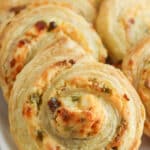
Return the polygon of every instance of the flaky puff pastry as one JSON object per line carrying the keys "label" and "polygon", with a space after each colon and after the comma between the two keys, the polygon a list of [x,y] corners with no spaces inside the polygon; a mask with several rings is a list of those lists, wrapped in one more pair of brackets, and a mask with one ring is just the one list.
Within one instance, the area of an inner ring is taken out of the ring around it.
{"label": "flaky puff pastry", "polygon": [[63,45],[58,42],[48,49],[41,52],[34,57],[30,63],[26,65],[22,71],[18,76],[11,94],[9,104],[9,115],[11,131],[18,147],[21,150],[99,150],[106,149],[133,150],[137,150],[140,144],[141,134],[142,136],[145,115],[144,108],[139,97],[134,89],[123,74],[118,70],[111,66],[99,63],[89,56],[85,56],[80,47],[76,46],[71,40],[63,40]]}
{"label": "flaky puff pastry", "polygon": [[89,22],[93,24],[95,20],[96,16],[96,2],[91,0],[58,0],[25,0],[4,0],[6,1],[1,0],[0,3],[0,10],[4,13],[0,13],[0,22],[2,21],[4,22],[3,18],[5,18],[5,16],[9,16],[11,18],[13,16],[17,15],[23,8],[28,7],[29,7],[29,4],[35,5],[39,5],[45,3],[51,3],[63,6],[75,11],[77,13],[80,15],[81,15]]}
{"label": "flaky puff pastry", "polygon": [[1,34],[0,39],[3,38],[3,34],[2,33],[6,26],[10,23],[12,19],[18,15],[19,13],[23,13],[23,11],[29,8],[31,9],[40,5],[47,4],[54,4],[60,6],[65,7],[72,10],[85,18],[89,23],[93,24],[95,23],[97,7],[96,9],[96,3],[95,1],[87,0],[82,1],[78,0],[73,1],[71,0],[34,0],[6,0],[4,1],[0,1],[0,36]]}
{"label": "flaky puff pastry", "polygon": [[37,52],[42,51],[46,47],[52,44],[56,40],[63,35],[65,35],[69,37],[77,43],[82,47],[83,47],[86,52],[92,55],[98,60],[104,62],[107,55],[105,48],[104,48],[100,39],[89,23],[88,23],[81,17],[72,11],[66,8],[60,6],[54,5],[43,5],[25,11],[19,15],[14,18],[8,26],[7,26],[3,32],[3,38],[1,39],[0,62],[0,77],[3,91],[7,100],[9,98],[10,92],[17,75],[28,62],[35,56]]}
{"label": "flaky puff pastry", "polygon": [[111,57],[114,62],[117,62],[123,59],[125,55],[130,48],[138,43],[138,41],[139,41],[145,37],[150,34],[150,5],[150,1],[148,0],[103,0],[100,8],[99,15],[97,19],[97,30],[102,37],[103,41],[108,48],[109,49],[109,53]]}
{"label": "flaky puff pastry", "polygon": [[131,52],[124,58],[123,65],[122,67],[124,72],[131,82],[134,85],[138,92],[146,109],[146,116],[147,114],[145,125],[145,132],[149,137],[150,135],[150,38],[147,38],[143,40],[134,48],[133,48]]}
{"label": "flaky puff pastry", "polygon": [[0,1],[0,41],[2,37],[3,39],[3,31],[7,25],[11,22],[11,20],[19,14],[24,12],[22,11],[24,11],[29,8],[31,9],[40,5],[47,4],[53,4],[67,8],[72,10],[85,18],[89,23],[93,24],[95,23],[96,13],[97,9],[95,5],[96,3],[95,1],[87,0],[82,1],[78,0],[74,1],[70,0],[33,0],[6,0],[4,1]]}

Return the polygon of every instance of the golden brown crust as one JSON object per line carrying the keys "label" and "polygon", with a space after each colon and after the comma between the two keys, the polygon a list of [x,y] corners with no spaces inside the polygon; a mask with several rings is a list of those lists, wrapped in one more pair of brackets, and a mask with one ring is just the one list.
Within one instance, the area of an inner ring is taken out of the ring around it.
{"label": "golden brown crust", "polygon": [[[98,2],[94,1],[92,2],[89,0],[80,1],[80,0],[73,1],[67,0],[37,0],[39,1],[33,0],[26,0],[22,1],[18,0],[13,1],[11,0],[7,0],[3,1],[0,1],[0,10],[2,10],[6,12],[4,15],[9,15],[10,19],[13,15],[17,15],[25,6],[33,5],[34,6],[38,6],[44,4],[53,4],[68,8],[72,10],[73,10],[80,15],[81,15],[89,22],[93,24],[95,22],[96,14],[96,6]],[[2,13],[0,16],[0,22],[3,15]],[[13,13],[12,14],[8,14],[11,13]]]}

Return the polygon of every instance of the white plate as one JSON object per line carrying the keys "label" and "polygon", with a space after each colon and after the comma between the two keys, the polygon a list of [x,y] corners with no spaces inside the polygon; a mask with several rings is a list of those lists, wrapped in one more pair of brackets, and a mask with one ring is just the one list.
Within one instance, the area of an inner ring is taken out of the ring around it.
{"label": "white plate", "polygon": [[[7,105],[4,100],[2,96],[1,90],[0,92],[0,150],[17,150],[17,149],[10,134],[9,127],[8,118],[7,109]],[[142,145],[140,149],[141,150],[150,150],[150,138],[149,138],[145,136],[144,135]]]}

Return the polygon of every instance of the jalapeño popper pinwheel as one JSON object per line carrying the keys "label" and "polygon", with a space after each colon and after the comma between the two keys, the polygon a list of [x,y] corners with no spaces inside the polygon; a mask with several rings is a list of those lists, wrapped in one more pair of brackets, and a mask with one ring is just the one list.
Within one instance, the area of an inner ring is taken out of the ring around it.
{"label": "jalape\u00f1o popper pinwheel", "polygon": [[85,55],[83,50],[71,40],[64,38],[43,51],[40,51],[24,68],[18,76],[11,93],[9,104],[9,114],[11,130],[17,145],[20,150],[98,150],[102,149],[137,150],[139,147],[141,137],[143,130],[144,118],[144,109],[136,92],[122,73],[118,70],[108,65],[98,63],[93,57]]}
{"label": "jalape\u00f1o popper pinwheel", "polygon": [[123,70],[133,85],[134,85],[138,92],[142,100],[146,110],[147,118],[146,116],[145,129],[145,133],[150,136],[150,38],[145,38],[147,39],[142,40],[136,47],[132,49],[130,53],[124,58],[123,65]]}
{"label": "jalape\u00f1o popper pinwheel", "polygon": [[0,1],[0,41],[3,37],[3,31],[7,25],[9,25],[13,18],[27,9],[35,9],[33,8],[44,4],[46,5],[51,4],[53,4],[67,8],[71,10],[72,10],[85,18],[89,23],[94,24],[95,22],[96,14],[97,8],[96,10],[97,2],[97,1],[90,0],[86,0],[82,1],[78,0],[74,1],[70,0],[39,0],[38,2],[35,0],[29,1],[31,0],[26,0],[22,1],[18,0],[7,0],[3,1]]}
{"label": "jalape\u00f1o popper pinwheel", "polygon": [[0,1],[0,41],[2,37],[3,39],[3,31],[7,25],[9,25],[13,18],[18,16],[18,14],[22,13],[27,9],[33,9],[38,6],[43,5],[53,4],[67,8],[71,10],[72,10],[85,18],[91,25],[95,23],[96,15],[97,7],[96,9],[97,3],[96,1],[86,0],[82,1],[78,0],[74,1],[70,0],[37,0],[39,1],[33,0],[12,0],[6,0],[4,1]]}
{"label": "jalape\u00f1o popper pinwheel", "polygon": [[99,14],[97,18],[97,30],[102,38],[102,39],[109,51],[109,54],[112,60],[116,63],[120,62],[124,57],[129,49],[133,46],[137,44],[140,40],[149,35],[150,35],[150,5],[150,1],[148,0],[103,0],[100,7]]}
{"label": "jalape\u00f1o popper pinwheel", "polygon": [[102,44],[100,39],[96,33],[88,23],[84,19],[68,9],[60,6],[54,5],[43,5],[25,11],[12,20],[10,24],[7,26],[3,32],[3,38],[1,39],[1,43],[0,58],[1,56],[0,65],[0,75],[2,88],[4,92],[6,99],[8,99],[12,87],[17,75],[28,62],[34,57],[37,52],[42,50],[53,43],[62,33],[69,37],[81,46],[88,53],[92,55],[98,60],[104,62],[107,55],[105,49]]}
{"label": "jalape\u00f1o popper pinwheel", "polygon": [[35,0],[14,0],[6,0],[4,1],[0,1],[0,33],[4,26],[5,26],[10,22],[13,17],[17,15],[23,10],[29,7],[33,8],[33,7],[44,4],[54,4],[65,7],[74,11],[80,15],[82,15],[86,20],[92,24],[95,22],[96,14],[97,9],[96,8],[98,2],[97,1],[85,0],[84,1],[78,0],[73,1],[71,0]]}

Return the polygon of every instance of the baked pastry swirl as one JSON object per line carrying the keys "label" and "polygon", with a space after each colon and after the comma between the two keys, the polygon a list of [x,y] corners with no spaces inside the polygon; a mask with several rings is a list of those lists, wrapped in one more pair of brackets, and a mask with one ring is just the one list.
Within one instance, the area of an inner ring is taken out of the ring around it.
{"label": "baked pastry swirl", "polygon": [[8,24],[10,24],[10,23],[14,17],[15,17],[19,14],[24,12],[27,9],[33,9],[38,6],[46,4],[44,5],[52,4],[64,7],[69,9],[72,10],[85,18],[91,25],[95,23],[96,13],[97,9],[96,8],[96,4],[97,2],[89,0],[80,1],[80,0],[73,1],[69,0],[37,0],[39,1],[33,0],[22,0],[24,1],[18,0],[6,0],[4,1],[0,1],[0,39],[4,38],[3,37],[3,31]]}
{"label": "baked pastry swirl", "polygon": [[[74,1],[70,0],[33,0],[12,0],[7,0],[3,1],[0,1],[0,34],[1,34],[6,26],[10,23],[12,19],[18,15],[18,14],[23,12],[25,10],[30,8],[31,9],[38,6],[39,5],[48,4],[52,4],[64,7],[69,9],[72,10],[85,18],[89,23],[93,24],[95,23],[96,15],[97,8],[96,7],[97,2],[96,1],[86,0],[82,1],[78,0]],[[2,37],[0,38],[3,38],[3,34],[1,35]]]}
{"label": "baked pastry swirl", "polygon": [[49,3],[58,5],[69,8],[69,9],[73,10],[80,15],[81,15],[89,22],[93,24],[95,22],[96,14],[96,7],[97,3],[96,1],[86,0],[74,0],[76,1],[68,0],[34,0],[14,0],[16,1],[10,0],[6,0],[4,1],[0,1],[0,8],[1,12],[3,11],[3,15],[2,12],[0,15],[0,22],[4,22],[3,18],[6,16],[8,17],[9,16],[10,18],[18,14],[22,9],[26,7],[30,7],[29,4],[36,5],[47,4]]}
{"label": "baked pastry swirl", "polygon": [[13,88],[10,98],[9,105],[9,114],[11,130],[14,138],[20,150],[88,150],[111,149],[129,150],[138,149],[140,143],[140,139],[143,131],[144,117],[144,109],[136,92],[122,73],[118,70],[108,65],[98,63],[94,58],[84,54],[84,50],[71,39],[65,38],[56,43],[52,46],[37,54],[24,68],[18,76]]}
{"label": "baked pastry swirl", "polygon": [[150,25],[150,16],[149,18],[150,12],[150,1],[148,0],[106,0],[102,1],[101,6],[97,20],[97,30],[102,38],[102,39],[109,51],[109,53],[111,57],[114,62],[117,62],[123,59],[129,49],[136,44],[145,37],[147,37],[150,33],[150,28],[149,23]]}
{"label": "baked pastry swirl", "polygon": [[124,59],[123,64],[123,70],[126,75],[135,87],[137,90],[141,98],[146,109],[146,116],[147,114],[145,125],[145,133],[150,136],[150,106],[149,108],[150,102],[150,38],[147,38],[143,40],[134,48],[132,50]]}
{"label": "baked pastry swirl", "polygon": [[43,5],[34,8],[25,10],[24,12],[14,18],[8,26],[4,29],[3,33],[3,37],[1,40],[1,45],[0,58],[1,56],[0,65],[0,73],[2,88],[5,94],[6,99],[8,99],[12,87],[17,75],[28,62],[34,57],[36,53],[42,50],[53,43],[58,38],[63,34],[69,37],[81,46],[88,53],[92,55],[98,60],[104,62],[107,55],[106,51],[102,44],[100,39],[96,33],[91,27],[84,19],[68,9],[60,6],[54,5]]}

